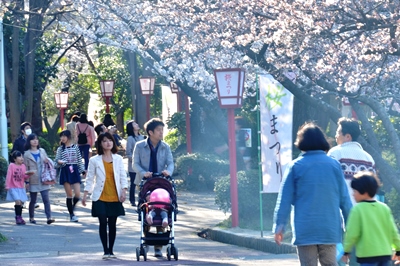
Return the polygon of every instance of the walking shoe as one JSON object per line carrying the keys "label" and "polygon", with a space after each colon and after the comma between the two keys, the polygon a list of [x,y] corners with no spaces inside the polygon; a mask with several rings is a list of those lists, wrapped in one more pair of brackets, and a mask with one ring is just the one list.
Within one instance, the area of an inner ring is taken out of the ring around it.
{"label": "walking shoe", "polygon": [[35,224],[36,224],[36,221],[32,218],[30,218],[29,221],[30,223]]}
{"label": "walking shoe", "polygon": [[108,260],[110,258],[110,254],[104,254],[102,257],[103,260]]}
{"label": "walking shoe", "polygon": [[35,208],[39,208],[40,206],[37,202],[35,205]]}
{"label": "walking shoe", "polygon": [[19,225],[25,225],[25,221],[23,220],[21,216],[16,216],[15,220],[16,218],[16,224]]}
{"label": "walking shoe", "polygon": [[110,259],[117,259],[116,254],[115,256],[112,252],[109,256]]}
{"label": "walking shoe", "polygon": [[47,223],[48,225],[56,221],[54,220],[56,219],[51,218],[50,217],[47,221]]}
{"label": "walking shoe", "polygon": [[70,222],[78,222],[78,217],[74,215],[70,218]]}
{"label": "walking shoe", "polygon": [[155,251],[154,256],[157,257],[162,257],[163,255],[162,256],[162,251],[159,249],[155,249]]}

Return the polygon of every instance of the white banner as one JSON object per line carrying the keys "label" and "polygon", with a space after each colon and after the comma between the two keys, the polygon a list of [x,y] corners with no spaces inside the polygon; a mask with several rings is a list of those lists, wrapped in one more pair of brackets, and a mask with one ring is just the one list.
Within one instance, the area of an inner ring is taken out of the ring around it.
{"label": "white banner", "polygon": [[292,159],[292,150],[293,100],[293,95],[287,90],[277,81],[270,75],[264,75],[259,77],[260,98],[261,141],[261,155],[263,179],[263,188],[262,192],[267,193],[278,193],[281,182],[285,167]]}
{"label": "white banner", "polygon": [[169,133],[170,129],[168,128],[167,121],[171,118],[173,114],[177,112],[177,94],[172,93],[170,87],[168,86],[161,86],[162,92],[162,119],[165,125],[164,130],[164,137]]}

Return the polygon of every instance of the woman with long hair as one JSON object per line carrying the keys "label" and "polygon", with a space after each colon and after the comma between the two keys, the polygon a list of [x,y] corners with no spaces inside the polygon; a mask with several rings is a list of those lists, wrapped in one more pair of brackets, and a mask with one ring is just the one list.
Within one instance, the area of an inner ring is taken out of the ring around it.
{"label": "woman with long hair", "polygon": [[[64,186],[66,194],[66,203],[67,207],[70,217],[70,222],[78,222],[78,217],[75,216],[74,211],[76,205],[80,199],[80,194],[81,174],[84,175],[86,174],[82,160],[79,148],[72,141],[72,136],[70,130],[64,130],[59,134],[60,138],[60,148],[59,146],[56,153],[55,164],[55,168],[59,168],[60,176],[59,174],[60,185]],[[75,192],[73,197],[72,189]]]}
{"label": "woman with long hair", "polygon": [[76,125],[75,129],[75,133],[77,138],[77,142],[81,155],[84,159],[85,165],[85,170],[87,170],[89,161],[89,158],[90,148],[94,145],[95,141],[95,135],[94,128],[90,125],[86,114],[81,114],[79,121]]}
{"label": "woman with long hair", "polygon": [[140,182],[140,178],[139,177],[137,181],[136,179],[136,173],[133,168],[133,153],[136,142],[137,142],[144,139],[144,136],[140,134],[140,128],[138,124],[133,120],[132,120],[127,123],[126,128],[126,132],[128,136],[127,140],[126,149],[126,157],[128,157],[128,170],[130,178],[130,192],[129,197],[130,203],[132,206],[136,206],[135,199],[135,190],[137,184],[138,186]]}
{"label": "woman with long hair", "polygon": [[47,154],[45,150],[39,146],[39,140],[37,134],[31,133],[27,138],[25,145],[24,160],[28,174],[30,174],[28,190],[29,191],[31,200],[29,206],[29,219],[30,223],[36,224],[34,217],[35,206],[37,198],[37,193],[40,192],[44,205],[45,212],[47,219],[47,224],[51,224],[55,221],[51,215],[51,210],[49,197],[50,185],[43,184],[41,178],[44,167],[44,164],[49,162]]}

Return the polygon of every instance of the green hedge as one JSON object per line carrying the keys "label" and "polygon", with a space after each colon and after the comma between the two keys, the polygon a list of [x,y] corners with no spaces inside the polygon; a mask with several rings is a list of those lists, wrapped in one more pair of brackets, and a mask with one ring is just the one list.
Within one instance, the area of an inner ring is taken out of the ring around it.
{"label": "green hedge", "polygon": [[7,172],[8,167],[8,163],[6,159],[0,156],[0,196],[4,194],[5,194],[5,183]]}
{"label": "green hedge", "polygon": [[216,180],[220,177],[225,175],[229,173],[229,161],[223,160],[212,154],[196,153],[179,156],[176,160],[175,167],[175,173],[178,174],[183,181],[183,185],[189,190],[207,190],[212,191],[214,188],[214,184]]}
{"label": "green hedge", "polygon": [[[260,197],[259,177],[258,170],[249,170],[247,171],[241,171],[237,173],[238,185],[238,197],[239,225],[243,228],[249,228],[255,230],[260,230]],[[214,190],[216,194],[215,202],[219,208],[225,212],[229,211],[231,207],[230,184],[230,176],[228,175],[220,178],[215,184]],[[265,230],[270,230],[272,227],[273,214],[277,197],[277,193],[266,194],[262,194],[263,208],[263,226]]]}

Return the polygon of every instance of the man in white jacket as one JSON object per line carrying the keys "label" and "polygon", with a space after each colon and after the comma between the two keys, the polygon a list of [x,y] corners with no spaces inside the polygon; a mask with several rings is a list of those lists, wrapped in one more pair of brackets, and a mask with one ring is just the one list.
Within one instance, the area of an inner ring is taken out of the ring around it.
{"label": "man in white jacket", "polygon": [[[351,181],[352,181],[354,174],[360,171],[370,171],[375,172],[375,162],[370,154],[363,150],[362,146],[356,141],[361,133],[359,122],[354,119],[343,117],[338,120],[338,126],[335,137],[336,141],[338,145],[329,150],[328,155],[337,160],[338,160],[341,165],[345,178],[353,205],[356,203],[352,195]],[[349,266],[355,266],[360,265],[356,262],[356,258],[354,249],[350,257]]]}

